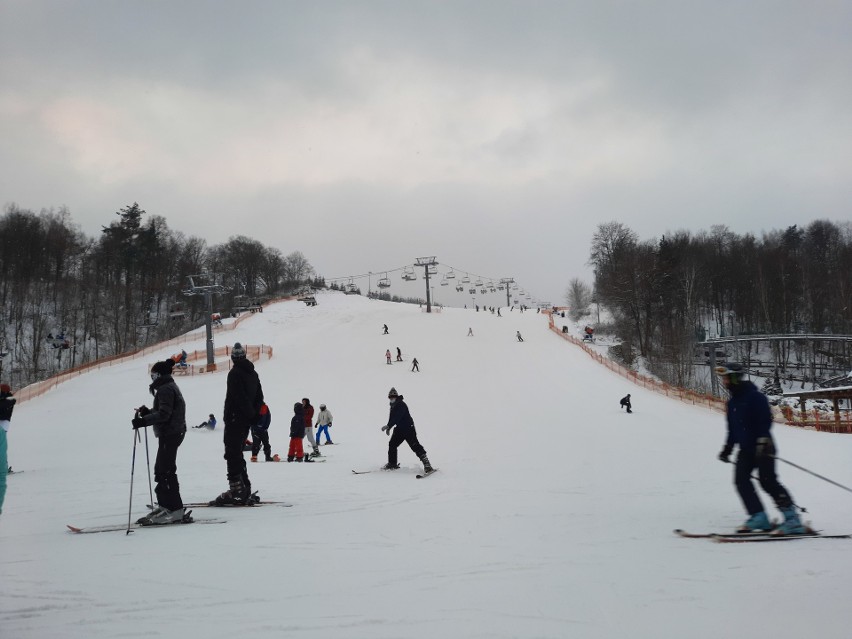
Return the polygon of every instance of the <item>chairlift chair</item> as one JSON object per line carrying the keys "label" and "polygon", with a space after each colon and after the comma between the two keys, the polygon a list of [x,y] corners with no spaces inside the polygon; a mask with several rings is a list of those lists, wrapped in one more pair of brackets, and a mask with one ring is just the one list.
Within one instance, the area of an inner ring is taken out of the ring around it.
{"label": "chairlift chair", "polygon": [[387,273],[385,273],[383,277],[378,280],[377,285],[380,288],[389,288],[391,285],[390,279],[387,277]]}
{"label": "chairlift chair", "polygon": [[464,289],[462,285],[459,285],[455,287],[455,290],[458,292],[463,292]]}
{"label": "chairlift chair", "polygon": [[449,282],[446,277],[443,277],[440,283],[441,286],[445,286],[449,285]]}
{"label": "chairlift chair", "polygon": [[475,285],[479,287],[483,286],[483,282],[481,278],[477,278]]}
{"label": "chairlift chair", "polygon": [[469,293],[471,294],[475,294],[476,292],[476,288],[472,287],[469,289]]}
{"label": "chairlift chair", "polygon": [[466,274],[463,278],[462,276],[461,282],[464,284],[468,284],[470,283],[470,279]]}
{"label": "chairlift chair", "polygon": [[453,270],[452,269],[444,276],[448,279],[455,279],[456,276]]}

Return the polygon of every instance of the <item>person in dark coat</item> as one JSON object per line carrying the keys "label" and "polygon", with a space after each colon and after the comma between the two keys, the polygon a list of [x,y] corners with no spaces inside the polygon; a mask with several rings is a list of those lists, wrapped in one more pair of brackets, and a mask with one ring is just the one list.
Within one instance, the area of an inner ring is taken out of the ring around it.
{"label": "person in dark coat", "polygon": [[183,397],[172,376],[173,360],[168,359],[153,365],[150,375],[152,382],[148,388],[154,397],[152,410],[144,405],[137,409],[137,414],[132,421],[133,429],[153,426],[153,431],[158,440],[158,448],[154,468],[155,492],[158,506],[147,515],[136,522],[143,525],[175,523],[181,521],[185,515],[185,511],[180,493],[176,461],[178,449],[183,441],[187,430],[185,421],[186,405]]}
{"label": "person in dark coat", "polygon": [[[388,462],[383,468],[387,470],[399,469],[397,458],[397,449],[405,441],[424,465],[424,472],[429,473],[433,471],[425,450],[418,440],[413,420],[403,397],[397,393],[396,388],[391,388],[388,394],[390,405],[388,424],[381,429],[390,436],[388,452]],[[391,430],[395,428],[391,436]]]}
{"label": "person in dark coat", "polygon": [[3,383],[0,387],[0,513],[2,513],[2,507],[5,499],[7,475],[9,471],[8,459],[7,436],[13,411],[16,401],[14,397],[10,385]]}
{"label": "person in dark coat", "polygon": [[727,464],[735,446],[739,445],[734,474],[735,484],[749,517],[740,530],[745,531],[771,530],[772,526],[752,482],[751,476],[754,469],[758,471],[758,480],[761,488],[769,494],[786,519],[776,531],[783,534],[800,534],[807,531],[800,520],[791,496],[784,486],[778,481],[775,469],[775,446],[771,436],[772,416],[768,401],[752,382],[744,379],[744,368],[736,362],[715,368],[730,395],[727,405],[727,437],[725,445],[717,458]]}
{"label": "person in dark coat", "polygon": [[620,400],[620,407],[625,408],[627,413],[632,413],[631,395],[628,394]]}
{"label": "person in dark coat", "polygon": [[258,454],[262,446],[265,456],[265,461],[273,461],[269,439],[268,429],[271,423],[271,413],[266,403],[262,403],[259,412],[259,422],[252,427],[252,452],[251,461],[256,463]]}
{"label": "person in dark coat", "polygon": [[252,362],[246,359],[246,351],[240,343],[236,341],[231,352],[232,367],[228,374],[226,395],[223,413],[224,429],[224,457],[227,463],[227,476],[230,488],[214,500],[217,505],[247,505],[251,503],[251,485],[247,472],[243,448],[252,426],[258,424],[260,409],[264,402],[263,390],[257,373]]}
{"label": "person in dark coat", "polygon": [[303,441],[305,435],[307,426],[305,418],[305,407],[303,402],[299,402],[294,405],[294,414],[291,419],[290,436],[290,442],[287,461],[292,463],[293,461],[300,462],[305,461],[312,462],[309,456],[304,456]]}

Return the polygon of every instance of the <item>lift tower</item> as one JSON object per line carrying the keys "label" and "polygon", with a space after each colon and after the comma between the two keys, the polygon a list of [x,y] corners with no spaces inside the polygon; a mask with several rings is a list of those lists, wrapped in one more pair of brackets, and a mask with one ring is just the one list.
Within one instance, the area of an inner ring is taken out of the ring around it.
{"label": "lift tower", "polygon": [[187,296],[204,296],[206,339],[207,370],[211,371],[215,370],[213,335],[212,326],[212,295],[226,293],[226,289],[222,285],[218,283],[221,276],[217,274],[211,274],[204,272],[200,274],[187,276],[188,284],[188,288],[182,293]]}
{"label": "lift tower", "polygon": [[427,307],[426,312],[431,314],[431,298],[429,278],[430,274],[437,274],[437,263],[435,255],[429,257],[424,257],[416,258],[415,262],[415,266],[420,266],[424,267],[424,271],[426,283],[426,293]]}

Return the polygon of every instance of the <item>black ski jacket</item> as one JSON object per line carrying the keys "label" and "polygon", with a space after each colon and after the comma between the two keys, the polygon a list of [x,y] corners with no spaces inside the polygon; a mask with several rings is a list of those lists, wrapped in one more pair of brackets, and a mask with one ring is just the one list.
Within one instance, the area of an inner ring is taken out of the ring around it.
{"label": "black ski jacket", "polygon": [[0,396],[0,421],[10,421],[16,400],[10,393],[2,393]]}
{"label": "black ski jacket", "polygon": [[228,374],[226,395],[223,414],[224,425],[255,426],[259,421],[259,411],[264,399],[261,383],[252,362],[246,359],[239,359],[233,362],[233,367]]}
{"label": "black ski jacket", "polygon": [[155,393],[152,410],[142,418],[146,425],[153,425],[154,434],[158,437],[162,436],[179,435],[186,432],[186,423],[185,419],[186,405],[183,397],[172,376],[168,375],[162,375],[151,384],[151,388]]}
{"label": "black ski jacket", "polygon": [[305,410],[301,403],[297,405],[294,405],[294,415],[291,420],[290,433],[291,438],[304,438],[306,433]]}
{"label": "black ski jacket", "polygon": [[387,426],[389,427],[396,426],[401,429],[405,429],[413,427],[414,423],[407,406],[403,400],[403,396],[399,396],[392,406],[390,408],[389,418]]}

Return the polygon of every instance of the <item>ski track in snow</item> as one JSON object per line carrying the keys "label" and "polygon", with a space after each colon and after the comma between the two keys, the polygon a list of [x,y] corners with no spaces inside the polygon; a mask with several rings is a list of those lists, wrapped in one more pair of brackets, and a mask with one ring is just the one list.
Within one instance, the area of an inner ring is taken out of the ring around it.
{"label": "ski track in snow", "polygon": [[[74,535],[64,527],[120,524],[128,518],[133,407],[150,401],[146,365],[171,354],[168,347],[150,357],[80,376],[15,409],[9,436],[9,462],[24,473],[10,477],[0,527],[0,635],[11,638],[176,637],[226,638],[263,632],[302,638],[514,637],[673,638],[848,636],[846,591],[852,567],[852,543],[799,540],[796,544],[716,544],[673,536],[672,529],[731,530],[745,518],[731,482],[731,468],[714,459],[724,440],[723,416],[633,386],[548,330],[546,315],[503,310],[501,316],[450,307],[430,316],[416,306],[373,301],[332,292],[318,294],[316,308],[297,302],[275,304],[231,331],[216,333],[216,344],[271,344],[275,356],[256,363],[272,415],[272,451],[286,457],[291,406],[303,397],[328,405],[335,418],[330,434],[342,445],[323,447],[324,465],[248,463],[252,484],[263,499],[288,501],[293,508],[221,509],[208,516],[229,520],[220,526],[180,526],[170,530]],[[221,426],[212,432],[189,429],[177,461],[184,500],[210,500],[226,489]],[[852,484],[852,437],[774,426],[780,454],[845,484]],[[821,530],[852,532],[849,497],[831,485],[782,466],[779,477]],[[413,480],[422,467],[405,444],[399,450],[401,470],[378,472],[386,457],[387,390],[393,386],[406,397],[422,443],[439,472],[427,482]],[[213,413],[220,419],[227,373],[176,379],[187,401],[188,427]],[[150,499],[144,441],[137,445],[132,517],[139,518]],[[386,365],[384,353],[398,346],[407,362]],[[635,413],[621,413],[617,401],[630,391]],[[421,373],[409,372],[413,356],[420,362]],[[151,465],[157,442],[149,432]],[[770,596],[756,584],[773,584]],[[351,469],[377,471],[355,476]],[[203,340],[184,347],[203,349]]]}

